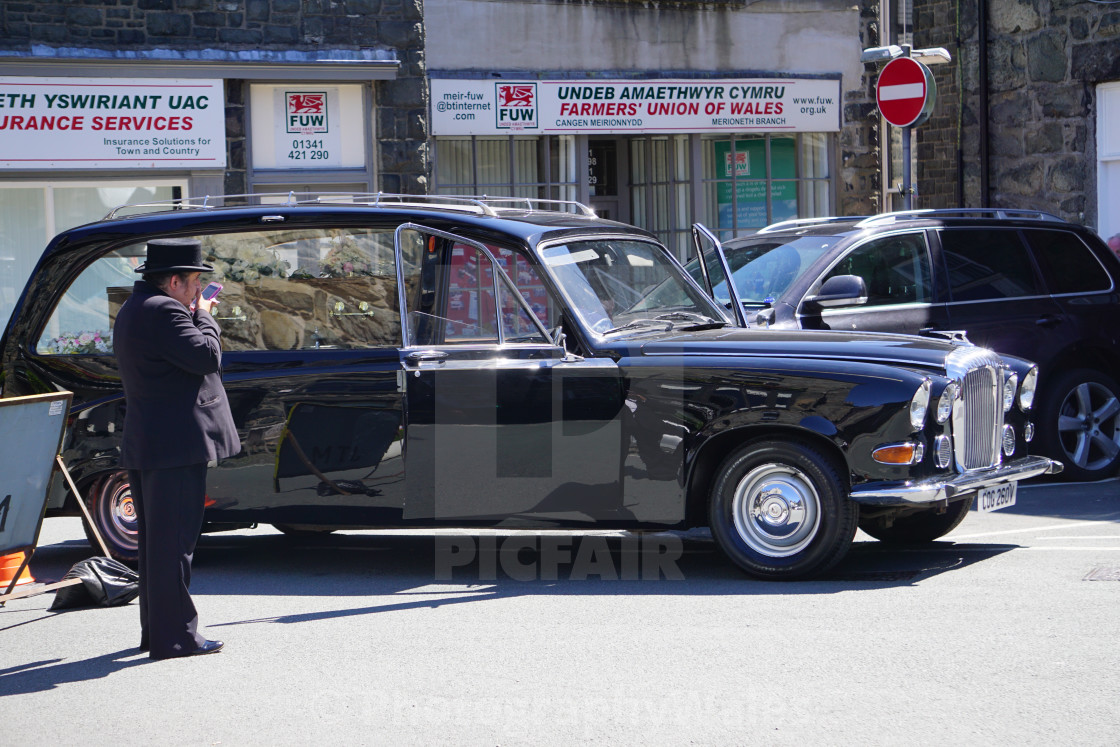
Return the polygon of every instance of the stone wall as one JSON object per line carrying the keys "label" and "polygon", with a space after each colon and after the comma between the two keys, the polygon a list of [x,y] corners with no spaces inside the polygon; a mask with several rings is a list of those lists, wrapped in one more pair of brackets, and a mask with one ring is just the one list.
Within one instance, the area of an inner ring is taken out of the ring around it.
{"label": "stone wall", "polygon": [[[874,87],[878,71],[874,66],[864,65],[858,88],[845,90],[841,131],[839,139],[839,179],[837,199],[837,215],[869,215],[879,212],[883,202],[883,188],[880,169],[881,145],[881,131]],[[879,0],[860,0],[860,50],[882,44],[880,33]]]}
{"label": "stone wall", "polygon": [[[80,57],[89,50],[193,50],[218,49],[229,52],[348,50],[389,50],[401,64],[397,80],[376,82],[379,189],[391,192],[425,192],[429,165],[426,122],[427,98],[425,76],[422,0],[85,0],[81,2],[4,0],[0,5],[0,51],[30,54],[33,48],[42,46],[61,50],[59,57]],[[226,83],[228,159],[225,187],[226,194],[247,193],[244,110],[247,93],[244,81],[233,80]]]}
{"label": "stone wall", "polygon": [[917,132],[917,175],[922,192],[917,207],[981,207],[985,202],[981,193],[980,120],[986,116],[989,127],[988,204],[994,207],[1017,207],[1047,210],[1073,221],[1096,225],[1095,85],[1120,78],[1120,6],[1076,0],[1004,0],[988,2],[988,72],[989,100],[986,115],[980,101],[978,0],[914,0],[916,46],[943,46],[951,50],[955,62],[935,71],[939,87],[937,114]]}

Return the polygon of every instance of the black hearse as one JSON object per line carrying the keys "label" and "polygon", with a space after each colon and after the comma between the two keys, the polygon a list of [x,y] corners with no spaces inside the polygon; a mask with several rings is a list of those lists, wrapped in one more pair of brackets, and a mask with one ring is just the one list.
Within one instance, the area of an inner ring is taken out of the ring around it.
{"label": "black hearse", "polygon": [[[3,397],[66,389],[74,393],[63,456],[116,556],[135,554],[135,518],[127,478],[116,462],[125,407],[111,345],[115,314],[128,295],[149,238],[198,237],[223,289],[216,315],[223,329],[224,378],[244,449],[209,471],[206,517],[210,528],[268,522],[290,533],[361,527],[449,527],[679,529],[706,525],[731,561],[758,578],[799,578],[821,573],[845,555],[858,525],[881,540],[919,542],[940,537],[961,522],[975,497],[983,510],[1013,503],[1017,481],[1062,468],[1059,463],[1026,453],[1037,372],[1032,364],[959,341],[894,335],[748,329],[741,313],[714,302],[649,233],[597,217],[584,205],[508,199],[359,195],[300,200],[292,194],[279,203],[214,206],[214,198],[123,211],[59,235],[48,246],[11,318],[2,347]],[[77,511],[60,479],[49,504],[53,514]],[[697,247],[724,261],[717,241],[698,225]]]}

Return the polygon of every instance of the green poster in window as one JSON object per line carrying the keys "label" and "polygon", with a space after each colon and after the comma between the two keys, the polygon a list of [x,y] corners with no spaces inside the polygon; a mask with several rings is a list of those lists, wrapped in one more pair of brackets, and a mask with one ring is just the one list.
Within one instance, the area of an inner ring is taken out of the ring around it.
{"label": "green poster in window", "polygon": [[[717,183],[717,202],[720,229],[733,229],[733,212],[737,206],[737,224],[739,228],[767,226],[766,197],[766,147],[764,139],[736,140],[734,156],[736,185],[737,189],[734,204],[732,198],[732,183],[725,181]],[[798,217],[795,161],[796,143],[794,138],[776,137],[770,140],[770,172],[772,223]],[[714,144],[716,179],[730,179],[732,162],[731,143],[717,140]]]}

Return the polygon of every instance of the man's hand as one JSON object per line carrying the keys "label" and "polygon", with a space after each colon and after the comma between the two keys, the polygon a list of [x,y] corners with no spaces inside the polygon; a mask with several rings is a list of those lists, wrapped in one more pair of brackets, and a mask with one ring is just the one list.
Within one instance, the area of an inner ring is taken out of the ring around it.
{"label": "man's hand", "polygon": [[200,294],[195,301],[196,308],[200,308],[208,313],[212,313],[212,307],[220,302],[215,298],[209,300],[202,298]]}

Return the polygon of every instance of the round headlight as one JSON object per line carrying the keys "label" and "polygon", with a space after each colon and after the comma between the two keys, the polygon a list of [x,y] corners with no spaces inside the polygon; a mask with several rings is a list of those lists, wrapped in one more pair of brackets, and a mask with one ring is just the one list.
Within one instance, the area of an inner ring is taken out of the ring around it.
{"label": "round headlight", "polygon": [[1008,413],[1014,404],[1018,386],[1018,374],[1010,373],[1005,380],[1003,390],[1003,411]]}
{"label": "round headlight", "polygon": [[1035,393],[1037,387],[1038,371],[1037,366],[1034,366],[1025,374],[1019,392],[1019,407],[1024,411],[1030,410],[1033,404]]}
{"label": "round headlight", "polygon": [[936,412],[936,423],[943,424],[948,420],[952,413],[952,407],[959,394],[959,385],[955,382],[951,382],[943,391],[938,401]]}
{"label": "round headlight", "polygon": [[921,430],[924,426],[926,420],[930,396],[931,383],[929,379],[925,379],[915,393],[910,404],[909,412],[911,425],[915,431]]}

